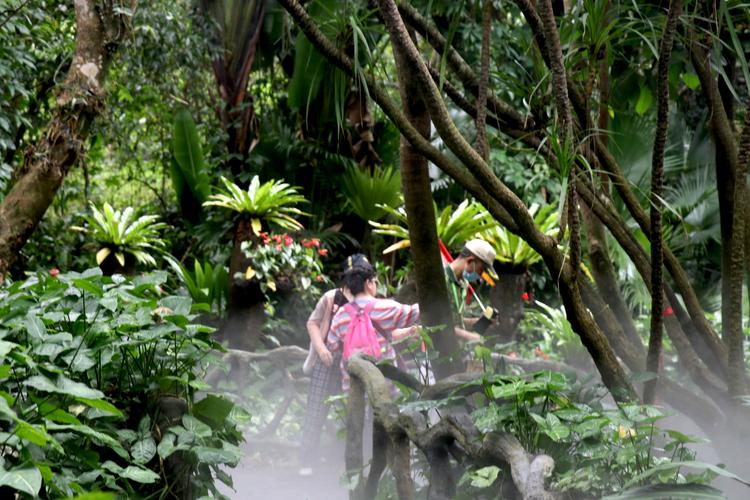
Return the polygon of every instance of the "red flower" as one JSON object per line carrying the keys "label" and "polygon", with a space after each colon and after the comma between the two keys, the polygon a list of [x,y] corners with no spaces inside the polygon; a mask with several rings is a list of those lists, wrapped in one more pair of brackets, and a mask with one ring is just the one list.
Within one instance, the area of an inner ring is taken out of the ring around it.
{"label": "red flower", "polygon": [[534,351],[537,356],[543,358],[544,360],[548,360],[549,359],[548,355],[547,355],[537,346]]}
{"label": "red flower", "polygon": [[52,268],[49,270],[49,274],[54,278],[55,278],[60,274],[60,270],[57,268]]}
{"label": "red flower", "polygon": [[674,314],[673,308],[671,306],[667,306],[664,310],[663,315],[665,317],[669,316]]}
{"label": "red flower", "polygon": [[284,234],[284,246],[288,246],[292,245],[293,241],[293,240],[288,234]]}
{"label": "red flower", "polygon": [[267,232],[261,232],[259,235],[261,239],[264,244],[268,244],[270,242],[270,238]]}
{"label": "red flower", "polygon": [[280,244],[281,242],[281,235],[276,234],[272,236],[273,241]]}
{"label": "red flower", "polygon": [[317,248],[320,247],[320,241],[317,239],[313,238],[311,241],[311,245]]}
{"label": "red flower", "polygon": [[317,275],[315,278],[317,282],[323,282],[324,280],[324,279],[323,275]]}
{"label": "red flower", "polygon": [[324,248],[320,248],[319,247],[318,252],[319,255],[324,257],[328,255],[328,250]]}
{"label": "red flower", "polygon": [[306,248],[311,248],[313,245],[311,241],[306,239],[303,239],[302,242],[303,247]]}
{"label": "red flower", "polygon": [[522,292],[521,299],[524,301],[529,301],[530,299],[529,293],[525,292],[523,294]]}

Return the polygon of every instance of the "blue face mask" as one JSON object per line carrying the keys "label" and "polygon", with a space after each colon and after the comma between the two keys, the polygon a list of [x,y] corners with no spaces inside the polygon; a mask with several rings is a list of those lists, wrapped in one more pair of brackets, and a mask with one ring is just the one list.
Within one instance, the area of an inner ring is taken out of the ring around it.
{"label": "blue face mask", "polygon": [[467,282],[471,283],[475,283],[479,281],[480,279],[480,275],[474,271],[466,271],[466,269],[463,273],[463,277]]}
{"label": "blue face mask", "polygon": [[475,272],[466,272],[466,270],[463,274],[463,277],[467,282],[474,283],[480,280],[480,275]]}

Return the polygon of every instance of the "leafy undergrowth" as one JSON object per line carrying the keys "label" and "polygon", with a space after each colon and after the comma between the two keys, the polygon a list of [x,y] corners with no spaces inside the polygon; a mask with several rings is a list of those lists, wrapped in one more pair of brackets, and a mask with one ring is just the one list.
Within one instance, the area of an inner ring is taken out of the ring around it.
{"label": "leafy undergrowth", "polygon": [[[734,474],[713,465],[697,461],[690,445],[706,441],[676,431],[660,428],[657,423],[666,416],[663,410],[654,406],[633,404],[604,404],[601,398],[606,392],[595,387],[573,383],[561,373],[541,372],[520,376],[490,375],[477,382],[483,385],[486,403],[473,412],[473,419],[482,432],[497,431],[509,432],[517,437],[526,450],[535,454],[546,453],[556,460],[551,487],[568,498],[599,498],[609,494],[615,498],[665,498],[672,494],[680,498],[723,498],[721,492],[707,485],[718,475],[735,478]],[[503,472],[494,467],[486,467],[467,474],[462,481],[476,492],[493,484]]]}
{"label": "leafy undergrowth", "polygon": [[210,338],[211,329],[193,323],[195,307],[189,298],[162,292],[167,273],[158,272],[129,280],[120,276],[103,277],[97,268],[85,272],[54,275],[38,274],[0,288],[0,440],[0,492],[19,494],[22,498],[39,496],[49,498],[70,497],[96,491],[105,493],[96,497],[163,498],[189,489],[191,497],[219,496],[214,486],[215,478],[231,484],[231,480],[220,467],[236,465],[240,458],[238,425],[249,416],[222,395],[210,394],[210,389],[202,380],[209,362],[216,362],[211,353],[222,348]]}

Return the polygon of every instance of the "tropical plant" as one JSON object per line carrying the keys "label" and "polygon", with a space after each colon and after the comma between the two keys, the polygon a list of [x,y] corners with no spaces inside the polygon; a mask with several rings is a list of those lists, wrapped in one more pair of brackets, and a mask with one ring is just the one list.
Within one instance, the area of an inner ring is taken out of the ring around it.
{"label": "tropical plant", "polygon": [[[11,488],[24,497],[62,498],[100,491],[128,498],[179,494],[179,484],[192,483],[195,495],[217,494],[214,479],[229,481],[222,467],[235,465],[242,454],[237,446],[242,438],[236,427],[244,413],[225,397],[215,393],[203,382],[212,352],[223,348],[211,338],[211,328],[194,324],[190,298],[165,294],[162,289],[168,275],[162,271],[133,279],[104,277],[97,268],[80,273],[40,273],[0,288],[0,352],[3,358],[0,377],[4,380],[0,396],[0,416],[4,449],[0,477],[0,486]],[[198,389],[206,396],[197,398]]]}
{"label": "tropical plant", "polygon": [[252,245],[248,242],[243,242],[242,249],[251,264],[240,277],[259,282],[264,293],[269,294],[276,291],[279,287],[291,285],[304,295],[312,291],[312,284],[317,283],[328,283],[328,279],[323,272],[321,258],[327,256],[328,252],[327,248],[321,248],[319,240],[314,238],[296,240],[288,234],[274,234],[260,233],[260,244]]}
{"label": "tropical plant", "polygon": [[[464,242],[486,232],[498,224],[481,204],[473,200],[466,199],[456,207],[446,206],[439,214],[435,204],[435,213],[437,225],[437,233],[440,240],[450,249],[459,249]],[[392,236],[400,239],[383,252],[387,253],[409,247],[410,243],[405,208],[394,209],[383,207],[396,219],[398,223],[385,224],[370,220],[369,223],[375,228],[374,233]]]}
{"label": "tropical plant", "polygon": [[135,210],[131,207],[126,207],[122,211],[113,209],[109,203],[105,203],[100,211],[93,203],[90,204],[91,214],[84,217],[89,227],[78,229],[88,232],[91,236],[100,246],[96,254],[96,261],[100,266],[108,257],[113,256],[121,266],[126,266],[126,257],[131,256],[138,262],[145,265],[156,266],[156,261],[153,255],[162,252],[165,244],[159,235],[159,231],[167,227],[164,223],[158,222],[158,215],[144,215],[136,218]]}
{"label": "tropical plant", "polygon": [[171,256],[165,254],[165,258],[175,272],[179,280],[185,287],[195,306],[202,305],[206,306],[209,312],[221,315],[226,307],[226,298],[228,287],[228,271],[223,265],[212,265],[210,261],[201,262],[197,259],[194,260],[192,271]]}
{"label": "tropical plant", "polygon": [[[481,237],[485,239],[492,244],[496,251],[496,259],[503,263],[526,268],[541,260],[541,256],[536,252],[522,239],[517,235],[512,233],[502,226],[494,225],[481,233]],[[540,208],[539,204],[534,204],[529,207],[529,212],[533,217],[535,223],[541,232],[552,237],[556,236],[559,231],[558,213],[554,205],[546,205]]]}
{"label": "tropical plant", "polygon": [[[522,320],[522,328],[527,336],[526,340],[539,339],[534,350],[534,354],[544,357],[550,356],[556,359],[577,363],[581,359],[586,359],[586,352],[580,340],[567,319],[564,307],[555,308],[536,300],[533,307],[527,307],[524,312],[524,316]],[[524,342],[529,345],[532,342]]]}
{"label": "tropical plant", "polygon": [[307,200],[300,194],[296,188],[282,181],[272,180],[261,184],[257,175],[252,178],[248,189],[244,190],[223,176],[221,181],[225,189],[220,193],[211,195],[203,205],[221,207],[237,213],[241,216],[250,219],[252,230],[256,236],[260,235],[263,221],[277,225],[280,229],[295,230],[302,229],[302,224],[292,217],[306,214],[294,206]]}
{"label": "tropical plant", "polygon": [[[475,411],[472,416],[478,428],[483,432],[498,431],[510,432],[531,452],[544,452],[555,459],[555,472],[552,479],[553,487],[570,498],[595,497],[620,492],[635,486],[650,487],[657,491],[668,483],[681,499],[701,491],[717,495],[718,491],[705,485],[718,474],[737,478],[732,474],[708,463],[694,461],[695,452],[687,446],[706,441],[671,430],[662,430],[655,424],[666,416],[660,409],[648,405],[627,404],[614,408],[607,408],[599,402],[600,395],[584,389],[579,383],[572,384],[560,373],[541,372],[519,376],[490,376],[481,382],[489,403]],[[684,466],[702,469],[700,473],[681,472]],[[484,488],[495,481],[487,482],[478,482]]]}
{"label": "tropical plant", "polygon": [[171,148],[172,152],[171,173],[172,182],[183,215],[194,223],[200,219],[200,210],[202,205],[207,199],[210,193],[210,183],[196,126],[189,111],[182,107],[175,115]]}
{"label": "tropical plant", "polygon": [[398,169],[391,167],[377,168],[372,172],[357,166],[349,166],[343,176],[342,180],[341,189],[346,201],[346,205],[357,215],[365,221],[379,221],[389,213],[388,208],[394,209],[403,203],[400,174]]}

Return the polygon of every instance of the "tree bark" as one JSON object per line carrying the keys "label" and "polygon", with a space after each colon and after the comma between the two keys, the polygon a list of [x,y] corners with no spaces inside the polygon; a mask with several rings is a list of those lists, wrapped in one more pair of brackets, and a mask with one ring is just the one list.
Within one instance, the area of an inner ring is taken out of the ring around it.
{"label": "tree bark", "polygon": [[486,107],[489,78],[490,48],[491,22],[493,6],[491,0],[483,0],[482,15],[482,29],[481,64],[481,72],[477,98],[477,104],[476,129],[477,133],[476,140],[476,147],[477,151],[485,161],[489,161],[489,146],[486,125],[486,119],[487,111]]}
{"label": "tree bark", "polygon": [[662,354],[663,334],[663,265],[662,206],[664,175],[664,155],[669,119],[669,101],[668,72],[677,21],[681,11],[681,0],[671,0],[660,48],[657,69],[657,123],[652,158],[652,169],[650,203],[651,243],[651,264],[652,302],[650,332],[647,361],[647,370],[656,374],[656,378],[645,383],[644,388],[644,403],[653,404],[656,396]]}
{"label": "tree bark", "polygon": [[[105,94],[103,86],[109,63],[114,52],[128,32],[125,15],[115,12],[113,3],[108,1],[99,4],[93,0],[75,0],[76,24],[75,53],[65,81],[57,90],[56,105],[39,141],[26,151],[24,163],[15,183],[0,205],[0,282],[39,223],[71,168],[83,154],[91,123],[103,111]],[[131,8],[135,8],[137,0],[131,0]]]}
{"label": "tree bark", "polygon": [[[552,274],[560,277],[561,281],[569,280],[572,270],[557,247],[556,241],[540,232],[522,201],[492,173],[488,166],[459,133],[449,116],[437,89],[427,69],[407,34],[393,2],[386,2],[388,18],[396,23],[392,32],[392,43],[400,43],[406,48],[410,64],[416,69],[423,98],[433,120],[441,136],[452,152],[458,156],[463,166],[458,165],[421,136],[392,102],[383,88],[366,72],[364,77],[373,100],[382,108],[384,112],[417,149],[477,198],[495,218],[513,232],[522,236],[544,259]],[[584,344],[596,350],[590,352],[602,374],[602,378],[607,386],[621,398],[626,399],[636,397],[634,391],[601,331],[590,318],[589,313],[582,304],[579,297],[570,297],[570,304],[576,303],[576,307],[567,309],[572,316],[584,314],[588,319],[574,320],[575,325],[585,328],[576,332],[584,338]],[[324,36],[297,0],[279,0],[314,45],[331,61],[349,74],[353,73],[353,63]],[[560,286],[562,296],[569,293],[571,288]]]}
{"label": "tree bark", "polygon": [[[433,338],[440,357],[434,365],[435,373],[439,379],[460,371],[460,354],[453,330],[453,320],[444,271],[441,264],[427,160],[402,134],[400,144],[400,167],[414,267],[418,300],[423,323],[428,326],[445,325]],[[405,116],[422,137],[429,139],[431,128],[430,116],[420,95],[419,88],[412,68],[401,52],[393,48],[402,104]]]}

